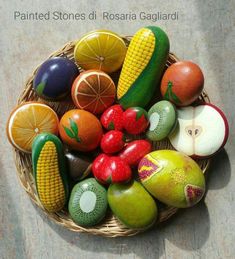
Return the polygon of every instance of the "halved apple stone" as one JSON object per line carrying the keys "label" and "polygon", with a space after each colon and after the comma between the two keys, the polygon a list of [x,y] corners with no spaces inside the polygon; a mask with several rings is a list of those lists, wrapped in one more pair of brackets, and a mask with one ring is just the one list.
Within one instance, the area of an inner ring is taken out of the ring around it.
{"label": "halved apple stone", "polygon": [[194,107],[190,106],[189,107],[181,108],[177,110],[178,116],[178,126],[169,137],[171,143],[175,149],[188,155],[195,158],[204,158],[209,157],[213,155],[221,149],[226,143],[228,137],[229,129],[228,123],[225,115],[219,108],[214,105],[210,104],[205,104]]}

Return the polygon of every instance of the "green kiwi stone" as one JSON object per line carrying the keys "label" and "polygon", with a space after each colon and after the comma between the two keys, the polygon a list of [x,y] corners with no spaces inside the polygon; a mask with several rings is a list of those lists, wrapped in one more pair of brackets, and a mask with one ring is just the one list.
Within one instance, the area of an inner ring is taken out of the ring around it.
{"label": "green kiwi stone", "polygon": [[82,226],[92,226],[98,224],[104,217],[106,213],[108,203],[107,202],[107,193],[105,188],[101,185],[93,178],[89,178],[78,183],[73,187],[70,198],[68,207],[70,215],[74,222]]}
{"label": "green kiwi stone", "polygon": [[148,112],[148,116],[150,123],[150,125],[146,135],[148,136],[146,137],[152,141],[159,141],[167,137],[172,131],[175,127],[177,120],[177,115],[176,110],[173,104],[168,101],[163,100],[163,101],[158,102],[152,106]]}

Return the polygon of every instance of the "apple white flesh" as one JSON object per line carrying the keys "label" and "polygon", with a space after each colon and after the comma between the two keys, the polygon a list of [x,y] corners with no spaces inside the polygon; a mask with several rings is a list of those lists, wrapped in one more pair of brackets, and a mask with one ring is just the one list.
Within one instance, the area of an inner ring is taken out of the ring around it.
{"label": "apple white flesh", "polygon": [[190,156],[194,156],[199,158],[203,158],[208,157],[214,154],[222,148],[225,144],[227,140],[228,136],[228,123],[226,118],[222,111],[217,107],[213,105],[209,104],[204,104],[194,107],[191,106],[178,109],[178,126],[174,132],[169,136],[169,140],[175,149],[186,154]]}

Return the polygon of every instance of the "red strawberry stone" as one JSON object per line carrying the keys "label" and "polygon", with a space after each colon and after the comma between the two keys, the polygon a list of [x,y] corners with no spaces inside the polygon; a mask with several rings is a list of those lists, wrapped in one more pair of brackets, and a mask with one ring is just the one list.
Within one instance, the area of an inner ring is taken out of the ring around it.
{"label": "red strawberry stone", "polygon": [[138,165],[141,159],[146,155],[151,152],[152,148],[152,147],[151,143],[145,140],[134,140],[136,141],[129,142],[125,147],[119,154],[118,156],[126,162],[129,166],[133,167]]}
{"label": "red strawberry stone", "polygon": [[149,124],[147,112],[142,108],[140,107],[130,107],[132,108],[128,108],[123,114],[123,122],[125,130],[130,134],[132,134],[136,135],[144,132],[147,128]]}
{"label": "red strawberry stone", "polygon": [[100,146],[104,153],[110,154],[118,152],[124,147],[125,143],[125,138],[123,132],[116,130],[112,130],[103,135]]}
{"label": "red strawberry stone", "polygon": [[102,167],[105,161],[107,161],[110,157],[108,155],[104,154],[99,154],[101,155],[97,156],[95,160],[93,161],[92,166],[92,172],[94,176],[99,182],[104,183],[106,182],[101,180]]}
{"label": "red strawberry stone", "polygon": [[121,106],[117,104],[115,105],[114,105],[105,110],[100,119],[101,123],[105,129],[110,130],[120,130],[120,132],[123,128],[123,120],[122,116],[123,114],[123,110]]}
{"label": "red strawberry stone", "polygon": [[131,179],[132,173],[130,168],[128,164],[120,158],[118,157],[112,156],[114,157],[111,157],[104,162],[102,166],[102,173],[100,176],[102,181],[104,181],[107,183],[123,183],[127,182]]}

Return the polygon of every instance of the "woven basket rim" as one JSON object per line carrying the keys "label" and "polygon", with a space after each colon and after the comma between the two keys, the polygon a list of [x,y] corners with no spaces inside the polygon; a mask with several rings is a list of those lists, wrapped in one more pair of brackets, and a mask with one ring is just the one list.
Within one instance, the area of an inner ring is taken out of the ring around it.
{"label": "woven basket rim", "polygon": [[[17,174],[20,182],[23,188],[29,196],[34,203],[41,209],[42,209],[49,219],[62,226],[75,232],[83,232],[90,233],[94,235],[99,235],[107,237],[130,236],[137,234],[147,229],[138,230],[127,228],[123,224],[119,222],[115,216],[110,213],[108,215],[102,223],[93,227],[89,228],[85,228],[77,225],[68,217],[68,213],[64,210],[58,213],[50,213],[44,209],[40,202],[36,191],[34,182],[32,178],[32,167],[30,155],[14,149],[14,158],[17,170]],[[35,95],[32,86],[33,80],[36,73],[41,64],[34,69],[31,75],[27,80],[17,102],[18,105],[23,103],[27,101],[35,101]],[[77,41],[68,41],[63,47],[49,55],[48,59],[49,58],[57,56],[65,56],[72,59],[73,55],[73,49]],[[167,207],[165,210],[161,211],[157,223],[161,223],[165,221],[174,215],[179,209],[172,207]],[[210,159],[206,159],[199,161],[204,173],[208,170],[210,163]],[[169,53],[169,55],[166,66],[168,66],[179,60],[174,53]],[[203,92],[199,99],[207,102],[211,102],[206,92]],[[132,36],[121,36],[127,44],[130,40]],[[44,99],[43,102],[49,104]],[[79,67],[80,71],[82,69]],[[36,101],[38,101],[37,97]]]}

